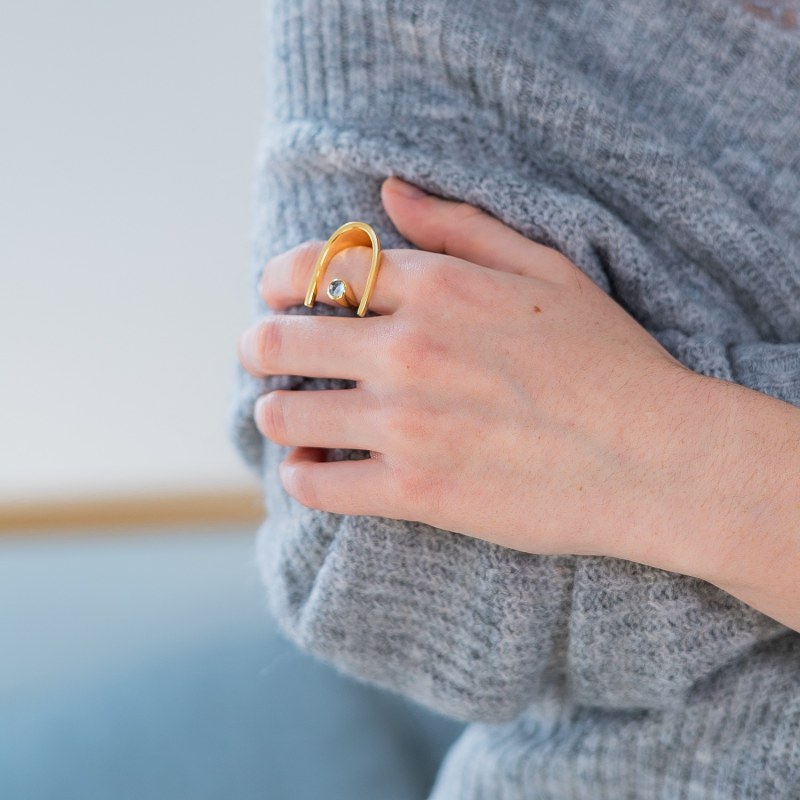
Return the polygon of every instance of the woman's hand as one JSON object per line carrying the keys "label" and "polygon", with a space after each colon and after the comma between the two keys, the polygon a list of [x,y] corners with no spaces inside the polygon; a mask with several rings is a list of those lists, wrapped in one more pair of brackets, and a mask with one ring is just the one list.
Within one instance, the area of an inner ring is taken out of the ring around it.
{"label": "woman's hand", "polygon": [[[380,315],[364,318],[275,314],[252,328],[239,339],[239,359],[252,375],[278,374],[355,380],[356,389],[268,393],[258,400],[255,415],[260,432],[276,442],[295,447],[280,467],[285,490],[306,506],[338,513],[415,520],[532,553],[595,554],[644,557],[645,542],[693,519],[684,509],[696,496],[714,456],[693,445],[692,415],[702,377],[682,366],[640,325],[561,253],[529,240],[474,206],[426,195],[405,196],[403,181],[390,177],[382,187],[383,205],[400,233],[422,249],[385,250],[370,309]],[[302,303],[314,263],[324,243],[314,240],[274,257],[263,270],[262,297],[277,311]],[[359,295],[369,267],[370,248],[354,246],[334,257],[325,278],[344,277]],[[369,460],[326,462],[325,447],[369,450]],[[322,288],[317,301],[330,303]]]}

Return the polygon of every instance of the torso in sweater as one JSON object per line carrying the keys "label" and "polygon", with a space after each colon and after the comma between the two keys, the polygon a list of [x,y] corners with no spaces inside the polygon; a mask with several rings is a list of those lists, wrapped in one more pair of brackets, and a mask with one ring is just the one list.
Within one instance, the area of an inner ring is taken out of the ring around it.
{"label": "torso in sweater", "polygon": [[[408,247],[381,209],[381,179],[393,172],[436,193],[478,204],[527,236],[564,252],[688,367],[800,404],[800,36],[725,0],[269,0],[267,25],[266,122],[260,155],[252,287],[267,258],[308,238],[325,239],[346,219],[363,219],[375,225],[385,247]],[[305,509],[284,493],[276,469],[286,450],[262,439],[251,418],[256,394],[273,387],[322,388],[347,384],[280,375],[260,382],[240,373],[240,393],[230,423],[241,453],[263,478],[269,515],[259,536],[259,555],[271,609],[287,634],[303,647],[359,678],[399,691],[446,714],[473,721],[444,764],[434,795],[437,800],[687,798],[796,800],[800,795],[800,636],[704,581],[613,558],[528,555],[423,525],[371,517],[346,517]],[[291,313],[340,313],[320,305]]]}

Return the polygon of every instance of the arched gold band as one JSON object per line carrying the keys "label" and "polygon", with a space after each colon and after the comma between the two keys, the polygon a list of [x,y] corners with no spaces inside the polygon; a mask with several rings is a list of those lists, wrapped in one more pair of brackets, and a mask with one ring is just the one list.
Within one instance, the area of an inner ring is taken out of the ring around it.
{"label": "arched gold band", "polygon": [[[337,254],[348,247],[366,245],[372,248],[371,263],[364,292],[357,309],[357,315],[364,317],[376,282],[381,260],[381,248],[379,238],[371,226],[365,222],[351,221],[340,226],[328,239],[321,252],[315,265],[308,287],[304,304],[312,308],[315,302],[319,286],[329,263]],[[347,284],[341,281],[344,290],[329,288],[329,297],[341,305],[353,308],[355,296]],[[341,280],[335,278],[331,285]]]}

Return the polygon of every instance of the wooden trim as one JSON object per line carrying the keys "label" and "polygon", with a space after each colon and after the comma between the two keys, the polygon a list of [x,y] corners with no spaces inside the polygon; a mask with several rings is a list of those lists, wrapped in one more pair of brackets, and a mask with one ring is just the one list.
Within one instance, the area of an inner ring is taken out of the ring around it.
{"label": "wooden trim", "polygon": [[158,495],[124,495],[100,498],[30,501],[14,503],[0,503],[0,534],[36,530],[43,532],[82,529],[87,530],[127,527],[217,523],[257,524],[265,518],[263,497],[260,492],[251,490],[230,490],[226,491],[187,492]]}

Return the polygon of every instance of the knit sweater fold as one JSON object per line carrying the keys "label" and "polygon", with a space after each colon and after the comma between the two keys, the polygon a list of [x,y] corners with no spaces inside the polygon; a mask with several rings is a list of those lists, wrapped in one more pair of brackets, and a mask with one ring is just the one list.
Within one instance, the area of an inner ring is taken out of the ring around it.
{"label": "knit sweater fold", "polygon": [[[251,286],[255,317],[271,313],[257,296],[256,282],[268,258],[307,239],[325,240],[342,222],[357,218],[374,225],[385,248],[413,247],[394,229],[379,200],[381,180],[394,173],[436,194],[477,204],[531,239],[562,251],[687,367],[800,405],[800,36],[749,14],[731,0],[498,0],[267,0],[265,118],[259,157]],[[800,635],[702,580],[615,558],[530,555],[417,523],[307,510],[284,492],[276,469],[288,450],[261,437],[252,420],[255,397],[269,389],[345,388],[352,383],[288,376],[256,380],[237,368],[238,384],[229,419],[231,434],[243,457],[262,478],[268,516],[259,533],[258,550],[270,607],[284,631],[302,647],[358,678],[397,691],[450,716],[472,722],[446,759],[432,797],[438,800],[713,798],[800,798]],[[289,313],[350,314],[321,304]],[[334,451],[334,458],[359,457],[357,453]]]}

